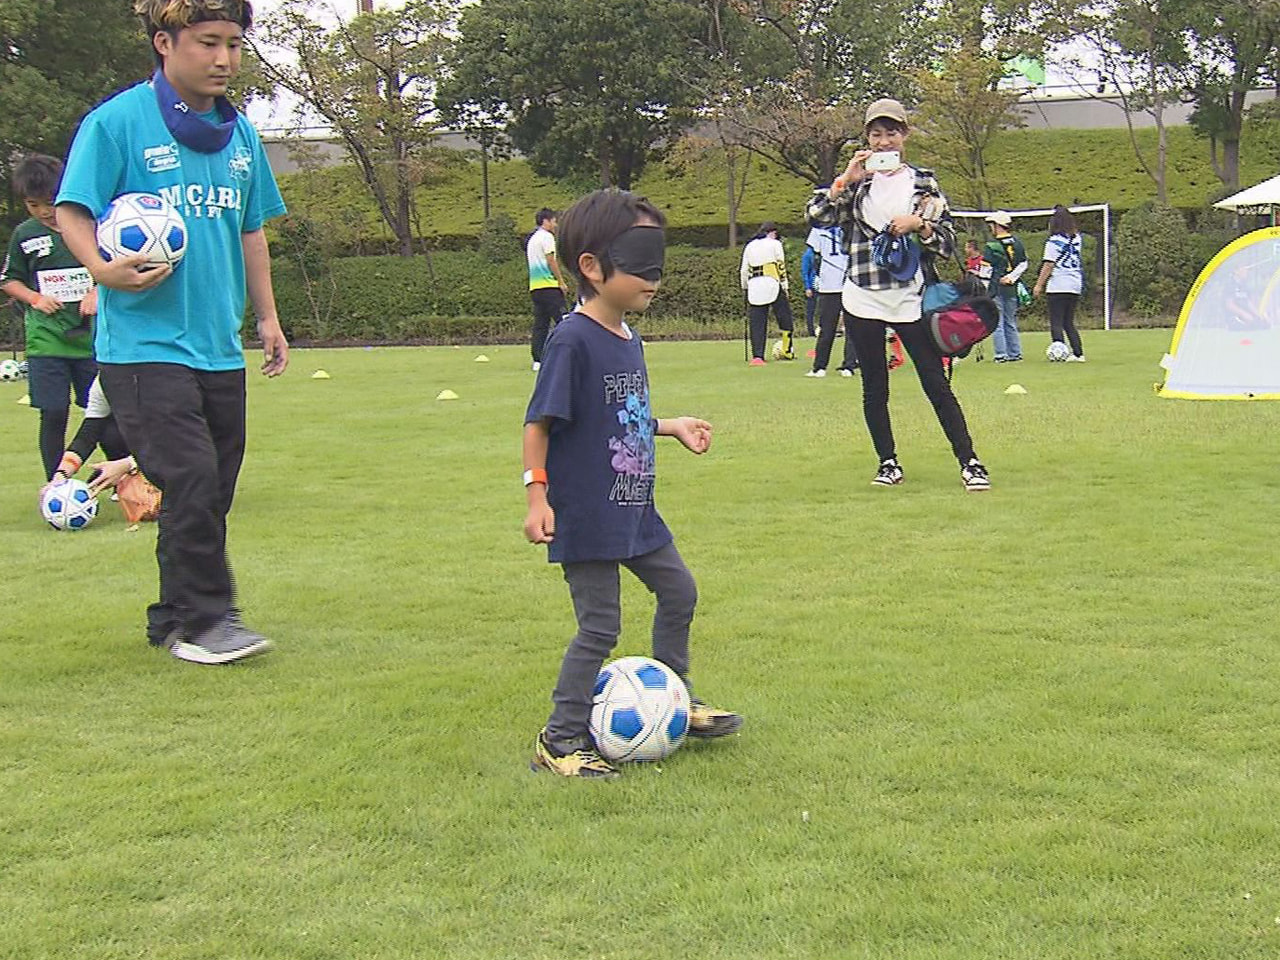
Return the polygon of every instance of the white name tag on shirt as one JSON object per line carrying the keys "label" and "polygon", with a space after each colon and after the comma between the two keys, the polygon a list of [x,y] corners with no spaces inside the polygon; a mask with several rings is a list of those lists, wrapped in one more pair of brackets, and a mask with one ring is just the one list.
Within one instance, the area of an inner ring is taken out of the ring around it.
{"label": "white name tag on shirt", "polygon": [[74,303],[83,300],[93,288],[94,283],[87,268],[78,267],[74,268],[37,270],[36,274],[38,291],[42,294],[64,303]]}

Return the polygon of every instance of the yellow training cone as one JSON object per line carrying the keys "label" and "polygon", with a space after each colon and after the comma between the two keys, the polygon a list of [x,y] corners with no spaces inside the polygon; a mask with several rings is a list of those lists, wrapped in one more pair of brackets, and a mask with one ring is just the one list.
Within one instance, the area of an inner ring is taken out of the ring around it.
{"label": "yellow training cone", "polygon": [[1003,392],[1008,395],[1022,395],[1027,393],[1027,390],[1021,385],[1016,383],[1011,385]]}
{"label": "yellow training cone", "polygon": [[329,373],[322,369],[318,369],[311,375],[311,379],[332,379]]}
{"label": "yellow training cone", "polygon": [[455,400],[459,398],[457,394],[450,389],[443,390],[437,395],[436,399],[441,401],[448,400]]}
{"label": "yellow training cone", "polygon": [[25,394],[15,402],[22,405],[30,405],[30,400],[29,395]]}
{"label": "yellow training cone", "polygon": [[483,363],[491,362],[490,360],[486,355],[482,354],[474,357],[474,362]]}

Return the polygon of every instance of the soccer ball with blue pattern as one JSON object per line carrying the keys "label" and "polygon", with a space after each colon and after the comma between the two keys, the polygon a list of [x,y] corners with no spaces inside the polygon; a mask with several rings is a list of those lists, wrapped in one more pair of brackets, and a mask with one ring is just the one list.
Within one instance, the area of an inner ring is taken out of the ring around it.
{"label": "soccer ball with blue pattern", "polygon": [[67,479],[48,486],[43,493],[40,506],[42,516],[54,529],[74,531],[87,527],[97,515],[98,502],[86,484],[76,479]]}
{"label": "soccer ball with blue pattern", "polygon": [[109,260],[142,254],[152,264],[176,267],[185,255],[187,244],[187,229],[180,213],[161,196],[150,193],[126,193],[113,200],[98,221],[97,242],[104,259]]}
{"label": "soccer ball with blue pattern", "polygon": [[611,761],[657,761],[669,756],[683,744],[689,723],[690,701],[688,690],[679,676],[666,665],[646,657],[633,656],[619,659],[605,665],[597,676],[590,722],[590,731],[600,754]]}
{"label": "soccer ball with blue pattern", "polygon": [[1058,341],[1052,341],[1048,346],[1046,352],[1046,358],[1051,362],[1065,362],[1071,355],[1071,350],[1064,342]]}

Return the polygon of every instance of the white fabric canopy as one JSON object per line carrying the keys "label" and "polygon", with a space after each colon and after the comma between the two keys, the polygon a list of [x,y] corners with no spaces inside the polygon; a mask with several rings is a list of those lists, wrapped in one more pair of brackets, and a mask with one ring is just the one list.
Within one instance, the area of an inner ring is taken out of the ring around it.
{"label": "white fabric canopy", "polygon": [[1280,176],[1276,176],[1213,204],[1215,208],[1230,210],[1244,215],[1272,214],[1280,205]]}

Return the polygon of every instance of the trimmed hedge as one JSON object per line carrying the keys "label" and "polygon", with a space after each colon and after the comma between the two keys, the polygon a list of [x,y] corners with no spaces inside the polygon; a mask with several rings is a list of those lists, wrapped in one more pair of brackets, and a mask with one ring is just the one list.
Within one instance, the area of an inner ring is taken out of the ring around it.
{"label": "trimmed hedge", "polygon": [[[339,258],[327,262],[320,277],[308,286],[297,263],[280,256],[272,264],[278,307],[287,331],[293,339],[310,342],[465,341],[476,343],[527,338],[531,313],[524,257],[493,264],[477,253],[443,252],[409,258],[389,256]],[[746,312],[739,280],[740,251],[674,246],[668,248],[662,289],[643,320],[646,337],[740,337]],[[798,267],[803,241],[790,238],[784,241],[791,267],[791,302],[798,326],[802,328],[804,305]],[[1034,330],[1046,327],[1044,302],[1040,299],[1022,310],[1020,326]],[[1092,284],[1082,320],[1100,316],[1101,281]],[[1045,234],[1021,234],[1036,267]],[[1087,235],[1084,250],[1087,270],[1095,274],[1097,243]]]}

